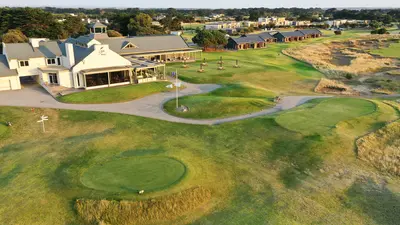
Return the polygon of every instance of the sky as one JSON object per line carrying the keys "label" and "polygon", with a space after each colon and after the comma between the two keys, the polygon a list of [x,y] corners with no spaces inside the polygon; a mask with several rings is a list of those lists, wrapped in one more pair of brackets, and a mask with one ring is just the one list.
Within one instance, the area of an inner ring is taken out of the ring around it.
{"label": "sky", "polygon": [[0,0],[0,6],[21,6],[40,7],[44,6],[67,7],[76,8],[74,7],[97,8],[113,7],[116,8],[167,8],[171,7],[176,8],[239,8],[262,7],[270,8],[289,7],[296,7],[307,8],[311,7],[330,8],[345,8],[349,7],[362,8],[366,7],[373,8],[400,8],[400,0],[337,0],[333,1],[321,0],[277,0],[273,1],[259,0],[196,0],[149,0],[145,1],[141,0],[89,0],[68,0],[64,1],[44,0]]}

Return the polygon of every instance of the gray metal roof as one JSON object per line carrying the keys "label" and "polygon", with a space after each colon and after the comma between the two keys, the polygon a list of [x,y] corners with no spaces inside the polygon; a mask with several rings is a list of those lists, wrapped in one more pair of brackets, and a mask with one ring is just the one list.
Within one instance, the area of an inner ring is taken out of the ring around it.
{"label": "gray metal roof", "polygon": [[275,39],[274,35],[273,37],[269,32],[262,32],[264,33],[259,33],[258,35],[265,40],[270,39]]}
{"label": "gray metal roof", "polygon": [[[75,64],[77,64],[83,60],[85,58],[91,53],[94,51],[94,46],[89,47],[91,48],[86,48],[78,46],[74,44],[73,47],[74,52]],[[60,43],[59,45],[63,56],[66,56],[65,43],[70,43],[72,42],[64,42],[64,43]]]}
{"label": "gray metal roof", "polygon": [[[148,52],[160,52],[164,51],[177,50],[187,49],[190,47],[186,43],[180,36],[172,35],[163,35],[159,36],[147,36],[119,38],[113,38],[103,39],[97,40],[103,44],[108,44],[110,49],[115,52],[121,54],[136,54]],[[129,42],[133,44],[138,48],[122,48]]]}
{"label": "gray metal roof", "polygon": [[40,42],[39,44],[39,48],[38,48],[41,53],[47,58],[54,58],[62,55],[62,51],[61,51],[59,43],[56,41],[49,41],[47,42]]}
{"label": "gray metal roof", "polygon": [[107,26],[99,22],[96,22],[91,25],[92,28],[103,27],[107,27]]}
{"label": "gray metal roof", "polygon": [[237,43],[237,44],[246,43],[247,43],[264,42],[264,38],[263,40],[260,36],[256,35],[249,35],[245,36],[242,36],[238,38],[233,38],[231,39]]}
{"label": "gray metal roof", "polygon": [[7,59],[5,55],[1,55],[0,53],[0,77],[13,76],[19,75],[18,74],[16,69],[9,69],[9,67]]}
{"label": "gray metal roof", "polygon": [[8,57],[8,59],[28,60],[30,58],[44,57],[44,56],[37,48],[33,48],[29,43],[7,43],[5,44],[6,48],[6,53]]}
{"label": "gray metal roof", "polygon": [[316,29],[305,29],[301,30],[296,30],[298,31],[304,34],[304,35],[313,34],[322,34],[322,32],[320,30]]}
{"label": "gray metal roof", "polygon": [[275,37],[274,37],[267,32],[263,32],[265,33],[256,34],[244,35],[238,38],[232,38],[232,40],[236,42],[238,44],[244,43],[248,43],[263,42],[268,39],[275,39]]}
{"label": "gray metal roof", "polygon": [[297,37],[304,36],[304,34],[298,31],[293,31],[291,32],[279,32],[274,35],[274,36],[280,34],[284,36],[285,37]]}

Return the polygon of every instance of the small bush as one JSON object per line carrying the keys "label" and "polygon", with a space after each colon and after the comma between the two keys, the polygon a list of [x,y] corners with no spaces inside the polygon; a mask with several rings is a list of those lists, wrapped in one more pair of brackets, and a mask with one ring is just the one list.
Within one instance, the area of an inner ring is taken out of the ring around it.
{"label": "small bush", "polygon": [[349,73],[348,72],[345,76],[346,79],[351,80],[353,77],[353,75]]}

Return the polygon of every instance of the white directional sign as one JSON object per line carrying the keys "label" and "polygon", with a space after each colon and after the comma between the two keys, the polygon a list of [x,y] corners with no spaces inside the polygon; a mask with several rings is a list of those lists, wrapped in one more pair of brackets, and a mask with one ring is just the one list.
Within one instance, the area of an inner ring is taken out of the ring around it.
{"label": "white directional sign", "polygon": [[45,132],[44,120],[45,121],[49,120],[48,119],[48,116],[45,116],[43,115],[39,118],[42,119],[36,122],[41,123],[42,123],[43,132]]}

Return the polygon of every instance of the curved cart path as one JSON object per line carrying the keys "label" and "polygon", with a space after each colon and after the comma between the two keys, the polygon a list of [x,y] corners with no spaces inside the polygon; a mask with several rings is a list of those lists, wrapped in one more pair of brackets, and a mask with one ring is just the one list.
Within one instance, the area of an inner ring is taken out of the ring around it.
{"label": "curved cart path", "polygon": [[[131,101],[122,103],[98,104],[69,104],[59,102],[38,85],[33,85],[20,90],[12,91],[4,91],[0,92],[0,106],[14,106],[25,107],[48,108],[89,111],[112,112],[140,116],[150,118],[179,123],[211,125],[220,124],[259,116],[266,115],[293,108],[315,98],[325,98],[329,96],[288,96],[283,98],[282,101],[273,108],[268,109],[253,113],[233,117],[218,119],[213,119],[201,120],[180,118],[170,115],[163,111],[163,104],[168,101],[175,98],[175,92],[164,92],[155,94]],[[214,84],[193,84],[181,82],[187,87],[179,92],[180,96],[192,95],[206,93],[213,91],[222,86]]]}

